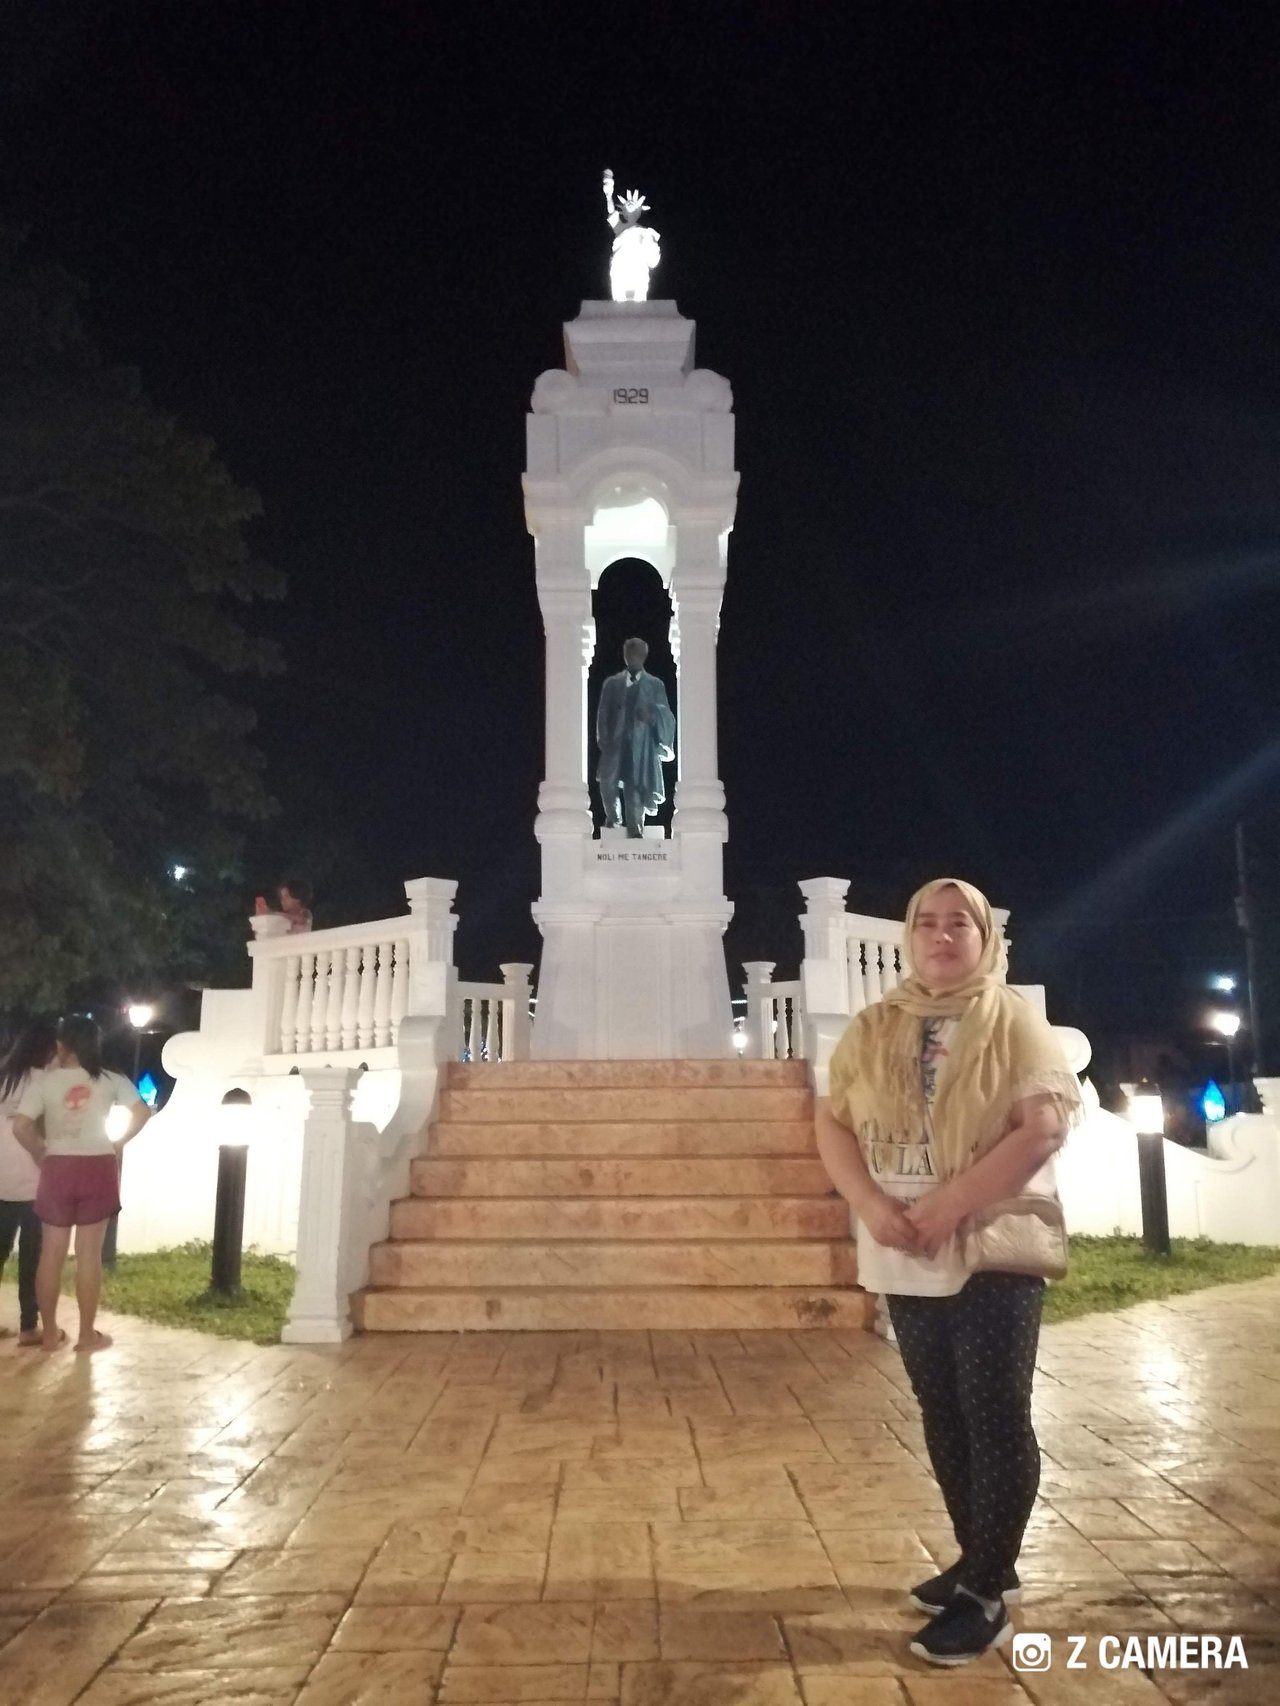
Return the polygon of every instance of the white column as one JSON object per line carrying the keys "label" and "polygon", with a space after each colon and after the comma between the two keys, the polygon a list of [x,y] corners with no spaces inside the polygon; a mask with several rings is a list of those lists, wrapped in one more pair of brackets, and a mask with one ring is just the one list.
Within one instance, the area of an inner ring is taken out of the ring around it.
{"label": "white column", "polygon": [[771,986],[775,962],[743,962],[743,969],[746,974],[747,1019],[746,1024],[747,1047],[745,1052],[748,1058],[772,1060],[775,1056],[774,1003]]}
{"label": "white column", "polygon": [[503,1007],[503,1059],[516,1061],[529,1059],[531,1026],[529,1007],[530,997],[530,979],[535,967],[528,963],[506,963],[499,966],[504,982]]}
{"label": "white column", "polygon": [[451,972],[454,964],[453,940],[458,920],[452,909],[457,889],[456,880],[423,878],[406,881],[404,886],[410,912],[409,938],[409,982],[407,1014],[445,1017]]}
{"label": "white column", "polygon": [[672,592],[678,648],[678,722],[679,768],[673,828],[677,832],[710,831],[727,840],[724,791],[718,771],[717,692],[716,650],[725,573],[720,536],[715,524],[680,522],[677,527],[677,550]]}
{"label": "white column", "polygon": [[352,1187],[357,1174],[357,1134],[350,1117],[350,1103],[357,1076],[355,1071],[329,1068],[304,1068],[301,1074],[310,1100],[304,1126],[295,1293],[281,1338],[288,1343],[337,1343],[352,1333],[348,1292],[351,1255],[348,1246],[352,1225]]}
{"label": "white column", "polygon": [[261,1036],[261,1051],[265,1054],[280,1053],[282,1048],[281,1029],[285,974],[290,962],[287,956],[255,953],[256,944],[272,941],[289,933],[289,921],[277,912],[250,916],[249,922],[253,937],[249,950],[252,966],[252,986],[254,1013],[254,1034]]}
{"label": "white column", "polygon": [[800,921],[805,943],[802,976],[805,1011],[810,1014],[848,1015],[850,1011],[849,973],[847,950],[848,927],[845,900],[849,886],[848,880],[825,877],[803,881],[798,884],[806,905]]}
{"label": "white column", "polygon": [[591,825],[587,770],[587,674],[595,647],[595,630],[584,550],[584,529],[580,521],[549,528],[537,537],[537,585],[546,641],[546,746],[544,779],[539,792],[538,832],[590,834]]}
{"label": "white column", "polygon": [[863,1005],[860,970],[857,990],[852,989],[849,953],[850,920],[844,908],[849,880],[826,877],[803,881],[799,884],[806,906],[800,920],[806,947],[801,967],[802,1002],[804,1013],[805,1053],[814,1087],[819,1096],[827,1093],[829,1060],[852,1012]]}

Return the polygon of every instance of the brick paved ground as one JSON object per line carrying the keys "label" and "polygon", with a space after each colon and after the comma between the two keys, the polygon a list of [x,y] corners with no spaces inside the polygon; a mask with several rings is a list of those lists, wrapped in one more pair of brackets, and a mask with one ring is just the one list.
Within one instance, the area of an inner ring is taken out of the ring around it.
{"label": "brick paved ground", "polygon": [[[117,1349],[93,1360],[0,1347],[0,1702],[37,1706],[178,1702],[228,1706],[585,1701],[641,1706],[983,1706],[1280,1701],[1280,1279],[1050,1328],[1044,1336],[1038,1408],[1046,1457],[1043,1496],[1020,1566],[1030,1591],[1017,1624],[1059,1636],[1054,1669],[1019,1676],[997,1655],[958,1673],[932,1673],[904,1651],[919,1616],[903,1608],[902,1588],[948,1558],[949,1540],[896,1352],[868,1335],[840,1333],[499,1335],[363,1338],[335,1352],[235,1345],[116,1319]],[[1175,1631],[1243,1633],[1252,1666],[1246,1675],[1124,1671],[1065,1671],[1063,1635]],[[16,1315],[12,1288],[0,1293],[0,1320]]]}

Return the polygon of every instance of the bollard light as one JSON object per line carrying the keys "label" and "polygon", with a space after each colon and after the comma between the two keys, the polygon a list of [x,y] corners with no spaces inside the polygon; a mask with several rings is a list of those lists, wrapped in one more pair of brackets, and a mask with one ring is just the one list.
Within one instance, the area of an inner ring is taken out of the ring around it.
{"label": "bollard light", "polygon": [[1168,1219],[1164,1148],[1165,1115],[1162,1097],[1156,1085],[1143,1078],[1133,1089],[1128,1100],[1128,1117],[1137,1137],[1138,1146],[1143,1238],[1145,1246],[1154,1253],[1167,1256],[1171,1253]]}
{"label": "bollard light", "polygon": [[210,1289],[213,1294],[229,1299],[240,1291],[247,1158],[252,1122],[252,1099],[246,1091],[234,1088],[223,1097],[219,1113],[219,1154]]}

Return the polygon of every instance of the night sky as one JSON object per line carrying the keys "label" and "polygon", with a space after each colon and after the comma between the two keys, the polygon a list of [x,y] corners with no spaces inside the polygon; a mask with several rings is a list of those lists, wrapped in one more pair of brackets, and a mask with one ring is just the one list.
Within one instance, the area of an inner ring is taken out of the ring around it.
{"label": "night sky", "polygon": [[[138,364],[155,399],[215,439],[234,473],[264,496],[259,550],[289,575],[289,600],[260,619],[286,645],[289,673],[257,692],[263,741],[286,812],[323,813],[356,850],[319,895],[319,923],[393,909],[404,876],[457,876],[464,975],[495,976],[498,959],[536,957],[537,856],[531,828],[542,764],[542,641],[520,491],[527,398],[583,298],[607,295],[601,168],[647,192],[664,247],[653,291],[698,321],[698,359],[733,382],[741,489],[720,640],[721,764],[730,813],[727,890],[739,904],[738,951],[788,961],[788,885],[811,874],[847,875],[858,910],[898,912],[915,881],[944,869],[971,876],[1023,926],[1015,975],[1048,977],[1056,1016],[1131,1029],[1178,1020],[1207,970],[1236,969],[1231,824],[1267,808],[1280,766],[1280,37],[1271,7],[793,3],[435,5],[403,0],[14,4],[0,20],[0,210],[91,285],[90,322],[110,356]],[[643,597],[643,573],[619,571],[615,598]]]}

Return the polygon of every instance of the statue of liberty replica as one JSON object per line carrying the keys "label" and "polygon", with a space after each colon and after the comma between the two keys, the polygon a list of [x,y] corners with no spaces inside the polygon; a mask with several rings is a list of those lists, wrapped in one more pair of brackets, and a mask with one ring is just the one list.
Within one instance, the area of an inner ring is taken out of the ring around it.
{"label": "statue of liberty replica", "polygon": [[654,229],[640,224],[641,214],[648,210],[647,202],[639,190],[621,191],[615,204],[613,172],[606,167],[603,180],[608,222],[615,234],[610,267],[610,285],[612,298],[615,302],[647,300],[651,272],[661,259],[659,234]]}

